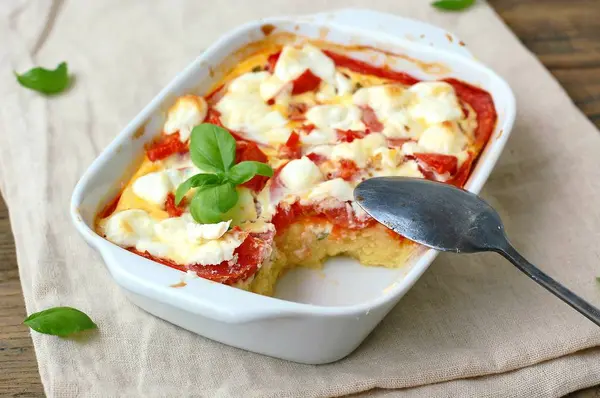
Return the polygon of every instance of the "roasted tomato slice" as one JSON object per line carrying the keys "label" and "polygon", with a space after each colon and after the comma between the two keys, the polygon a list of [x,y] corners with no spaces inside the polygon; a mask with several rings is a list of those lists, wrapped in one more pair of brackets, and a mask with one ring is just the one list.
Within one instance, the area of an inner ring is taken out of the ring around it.
{"label": "roasted tomato slice", "polygon": [[364,138],[365,134],[364,132],[351,130],[338,130],[340,129],[336,130],[337,136],[338,141],[343,142],[352,142],[356,139],[359,139]]}
{"label": "roasted tomato slice", "polygon": [[469,177],[472,165],[475,158],[474,157],[473,153],[469,153],[468,157],[462,164],[453,178],[446,182],[459,187],[463,187],[467,181]]}
{"label": "roasted tomato slice", "polygon": [[[236,141],[236,158],[235,162],[236,164],[243,161],[257,161],[263,163],[268,163],[268,158],[254,142],[244,141]],[[258,192],[262,190],[270,177],[260,176],[257,175],[242,185],[256,192]]]}
{"label": "roasted tomato slice", "polygon": [[296,132],[292,132],[285,144],[279,148],[279,156],[283,158],[290,159],[300,159],[301,155],[300,136]]}
{"label": "roasted tomato slice", "polygon": [[356,163],[351,160],[343,159],[339,161],[339,165],[336,171],[327,176],[331,179],[337,178],[341,178],[349,182],[356,174],[360,172],[360,170]]}
{"label": "roasted tomato slice", "polygon": [[[234,252],[234,257],[235,261],[225,261],[216,265],[193,265],[189,266],[190,270],[195,272],[200,277],[227,285],[231,285],[239,281],[246,280],[257,272],[260,265],[270,251],[270,241],[265,240],[263,235],[260,237],[255,234],[250,234]],[[269,240],[272,240],[272,235]]]}
{"label": "roasted tomato slice", "polygon": [[224,127],[224,126],[221,121],[220,117],[221,115],[219,111],[218,111],[214,108],[209,108],[206,118],[206,122],[212,124],[216,125],[220,127]]}
{"label": "roasted tomato slice", "polygon": [[363,106],[365,107],[361,107],[362,111],[362,121],[365,125],[368,131],[372,133],[375,132],[381,132],[384,128],[383,124],[379,121],[375,112],[372,108],[368,106]]}
{"label": "roasted tomato slice", "polygon": [[[315,75],[309,70],[307,69],[298,77],[293,81],[292,95],[296,95],[300,94],[317,89],[320,83],[321,79]],[[276,64],[280,56],[281,52],[276,53],[272,54],[268,57],[267,62],[266,70],[272,74],[274,73]]]}
{"label": "roasted tomato slice", "polygon": [[306,155],[306,157],[312,161],[314,163],[318,165],[326,161],[328,159],[324,156],[313,152]]}
{"label": "roasted tomato slice", "polygon": [[266,70],[270,73],[273,74],[275,70],[275,66],[278,60],[281,53],[282,52],[279,52],[272,54],[268,57],[267,62]]}
{"label": "roasted tomato slice", "polygon": [[307,92],[316,90],[319,86],[321,80],[318,76],[314,75],[311,71],[307,69],[297,78],[293,82],[292,95],[298,95]]}
{"label": "roasted tomato slice", "polygon": [[338,207],[323,209],[322,214],[334,225],[348,229],[362,229],[369,226],[374,224],[375,220],[369,217],[364,219],[360,219],[356,218],[354,213],[348,205]]}
{"label": "roasted tomato slice", "polygon": [[355,72],[368,75],[376,76],[392,80],[407,85],[411,85],[419,82],[419,80],[405,73],[395,71],[387,67],[381,67],[373,65],[363,61],[357,60],[335,52],[328,50],[324,50],[325,54],[332,59],[336,66],[347,68]]}
{"label": "roasted tomato slice", "polygon": [[176,153],[184,153],[188,152],[188,148],[186,143],[180,141],[179,133],[175,133],[168,135],[164,135],[158,140],[152,143],[146,150],[147,157],[152,161],[162,160]]}
{"label": "roasted tomato slice", "polygon": [[175,196],[173,193],[169,193],[167,196],[165,203],[165,208],[170,217],[180,217],[184,212],[185,198],[183,198],[179,205],[175,205]]}
{"label": "roasted tomato slice", "polygon": [[443,174],[448,173],[452,175],[456,174],[458,166],[458,160],[456,156],[440,154],[424,153],[414,153],[414,157],[428,166],[432,170],[439,174]]}

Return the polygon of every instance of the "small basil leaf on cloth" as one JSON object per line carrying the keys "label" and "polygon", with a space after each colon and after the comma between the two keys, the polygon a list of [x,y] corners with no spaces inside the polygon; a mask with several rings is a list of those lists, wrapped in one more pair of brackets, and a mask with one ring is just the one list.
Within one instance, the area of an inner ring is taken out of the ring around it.
{"label": "small basil leaf on cloth", "polygon": [[222,181],[223,177],[216,174],[206,174],[197,174],[191,177],[178,186],[175,196],[175,202],[177,206],[189,190],[193,188],[199,188],[208,185],[219,185]]}
{"label": "small basil leaf on cloth", "polygon": [[70,80],[68,73],[67,62],[61,62],[54,71],[40,67],[34,68],[22,74],[15,73],[18,82],[24,87],[46,94],[56,94],[62,92],[68,87]]}
{"label": "small basil leaf on cloth", "polygon": [[228,179],[235,184],[239,185],[244,183],[252,179],[255,175],[259,175],[269,177],[273,176],[273,169],[267,164],[255,161],[243,161],[233,166],[229,171],[228,175]]}
{"label": "small basil leaf on cloth", "polygon": [[217,223],[223,221],[222,217],[224,213],[231,209],[238,202],[238,194],[234,184],[228,182],[221,185],[209,185],[199,188],[193,198],[190,204],[190,212],[195,221],[199,223],[206,224]]}
{"label": "small basil leaf on cloth", "polygon": [[193,128],[191,133],[190,148],[190,153],[193,163],[199,168],[206,171],[219,172],[227,172],[231,167],[235,160],[235,154],[236,144],[235,140],[227,130],[221,127],[207,123],[203,123]]}
{"label": "small basil leaf on cloth", "polygon": [[23,323],[32,329],[40,333],[59,336],[66,336],[89,329],[94,329],[98,327],[90,318],[90,317],[81,311],[71,307],[55,307],[39,312],[33,313],[26,318]]}
{"label": "small basil leaf on cloth", "polygon": [[432,7],[433,6],[439,9],[451,11],[458,11],[466,9],[472,6],[475,2],[475,0],[439,0],[432,3]]}

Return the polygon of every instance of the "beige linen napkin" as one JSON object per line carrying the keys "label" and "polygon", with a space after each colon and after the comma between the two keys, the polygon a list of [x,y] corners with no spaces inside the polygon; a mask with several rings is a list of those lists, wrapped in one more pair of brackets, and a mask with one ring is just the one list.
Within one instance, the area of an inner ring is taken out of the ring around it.
{"label": "beige linen napkin", "polygon": [[[481,60],[506,78],[517,94],[519,114],[514,131],[502,158],[482,193],[501,213],[510,236],[524,255],[596,305],[600,305],[600,287],[594,279],[600,272],[600,135],[573,105],[563,90],[483,2],[465,13],[440,13],[429,6],[429,0],[299,1],[119,1],[1,1],[0,8],[0,188],[9,206],[23,287],[28,313],[58,305],[71,305],[89,313],[99,325],[99,332],[86,341],[70,340],[32,333],[42,380],[48,396],[200,396],[311,397],[357,393],[376,388],[372,395],[414,396],[551,397],[600,383],[600,347],[600,330],[495,255],[441,255],[423,277],[356,352],[338,363],[320,366],[299,365],[228,347],[198,336],[146,314],[128,302],[111,279],[99,256],[77,235],[67,214],[72,188],[87,166],[124,126],[169,80],[223,33],[247,20],[282,14],[299,14],[351,6],[365,6],[438,24],[459,35]],[[63,95],[48,99],[18,86],[11,73],[37,65],[53,66],[66,59],[77,78],[73,89]]]}

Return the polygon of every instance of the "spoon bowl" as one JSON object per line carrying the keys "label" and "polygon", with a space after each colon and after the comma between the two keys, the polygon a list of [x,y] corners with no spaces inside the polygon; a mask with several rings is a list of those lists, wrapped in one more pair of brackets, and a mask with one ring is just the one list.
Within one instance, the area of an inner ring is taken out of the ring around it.
{"label": "spoon bowl", "polygon": [[403,177],[377,177],[362,182],[354,189],[354,197],[359,204],[369,215],[382,224],[408,239],[437,250],[459,253],[472,253],[490,251],[499,253],[532,279],[595,323],[600,327],[600,310],[592,305],[540,270],[521,256],[509,242],[499,215],[492,207],[477,195],[451,185],[422,179]]}
{"label": "spoon bowl", "polygon": [[433,182],[428,180],[403,177],[380,177],[363,181],[355,190],[355,198],[365,211],[382,224],[411,240],[440,251],[447,251],[459,253],[471,253],[495,249],[504,238],[504,230],[500,217],[494,209],[476,195],[451,185]]}

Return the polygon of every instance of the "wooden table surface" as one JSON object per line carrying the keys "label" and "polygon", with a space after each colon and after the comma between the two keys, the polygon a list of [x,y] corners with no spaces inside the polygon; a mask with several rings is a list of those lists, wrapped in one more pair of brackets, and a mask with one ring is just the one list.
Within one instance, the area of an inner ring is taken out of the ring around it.
{"label": "wooden table surface", "polygon": [[[579,108],[600,128],[600,0],[488,0],[521,40],[543,63],[563,85]],[[39,376],[34,352],[28,329],[20,323],[26,317],[16,260],[13,238],[11,232],[6,205],[0,197],[0,370],[0,396],[26,397],[43,395],[43,389]],[[593,388],[572,394],[578,398],[600,398],[600,385]]]}

